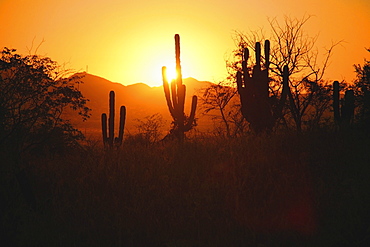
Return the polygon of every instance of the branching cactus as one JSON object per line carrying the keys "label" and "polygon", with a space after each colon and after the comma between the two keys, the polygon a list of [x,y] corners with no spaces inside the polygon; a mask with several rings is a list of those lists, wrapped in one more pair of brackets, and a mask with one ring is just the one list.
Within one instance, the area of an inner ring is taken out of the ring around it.
{"label": "branching cactus", "polygon": [[289,87],[288,82],[289,78],[288,73],[288,67],[284,65],[283,72],[283,87],[280,99],[274,101],[269,94],[269,85],[270,79],[268,73],[270,62],[270,41],[266,39],[264,48],[265,58],[264,69],[261,65],[261,45],[258,41],[255,45],[255,51],[256,63],[251,72],[251,74],[248,68],[249,51],[246,47],[244,51],[242,65],[242,71],[238,71],[236,76],[238,92],[240,96],[241,104],[241,109],[243,117],[249,122],[251,127],[255,132],[259,132],[271,130],[275,124],[276,120],[282,116],[282,111],[285,104],[286,98],[289,92]]}
{"label": "branching cactus", "polygon": [[192,96],[192,101],[190,115],[187,117],[184,112],[184,108],[186,91],[186,86],[182,82],[182,76],[180,60],[180,38],[177,33],[175,36],[175,46],[176,66],[177,78],[169,84],[166,73],[166,67],[162,67],[162,71],[163,85],[165,96],[168,108],[173,119],[174,126],[172,130],[173,133],[178,139],[183,140],[184,138],[184,133],[190,130],[193,126],[194,122],[197,103],[197,96]]}
{"label": "branching cactus", "polygon": [[123,145],[122,144],[123,139],[125,122],[126,118],[126,107],[121,105],[120,109],[120,113],[119,130],[118,137],[114,137],[114,129],[115,107],[115,95],[114,91],[110,91],[109,98],[109,110],[108,127],[107,124],[107,116],[104,112],[101,116],[102,128],[102,133],[103,141],[104,145],[108,145],[111,149],[114,145],[119,146]]}
{"label": "branching cactus", "polygon": [[340,86],[338,81],[334,81],[333,84],[333,104],[334,118],[336,123],[340,126],[342,127],[350,125],[351,121],[352,120],[354,115],[355,101],[354,91],[352,90],[346,90],[344,97],[341,101],[340,98]]}

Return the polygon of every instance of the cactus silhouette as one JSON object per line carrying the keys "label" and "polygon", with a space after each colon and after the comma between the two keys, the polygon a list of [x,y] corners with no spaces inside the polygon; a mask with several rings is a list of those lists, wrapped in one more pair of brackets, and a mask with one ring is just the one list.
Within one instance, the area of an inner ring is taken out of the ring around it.
{"label": "cactus silhouette", "polygon": [[341,101],[340,98],[340,91],[339,82],[334,80],[333,85],[333,106],[334,116],[335,122],[341,126],[342,127],[350,125],[351,121],[353,118],[354,114],[355,100],[354,91],[352,90],[346,90],[345,93],[344,97]]}
{"label": "cactus silhouette", "polygon": [[178,139],[183,140],[184,138],[184,133],[190,130],[193,126],[195,115],[197,103],[197,96],[193,95],[192,100],[191,109],[189,117],[185,116],[184,109],[186,90],[186,86],[182,84],[182,76],[180,60],[180,37],[177,33],[175,36],[175,47],[176,65],[176,69],[177,75],[176,79],[171,82],[171,88],[169,85],[168,80],[166,74],[166,66],[162,67],[162,71],[163,85],[165,96],[168,108],[173,119],[174,126],[172,132]]}
{"label": "cactus silhouette", "polygon": [[249,57],[249,51],[247,47],[244,51],[242,65],[242,71],[238,71],[236,76],[238,93],[239,93],[241,102],[241,109],[243,117],[249,122],[252,129],[256,132],[260,132],[272,129],[277,119],[282,116],[282,112],[289,90],[288,79],[289,81],[288,67],[284,65],[283,72],[283,87],[280,99],[272,99],[269,95],[269,83],[270,81],[268,73],[270,62],[270,41],[266,39],[264,48],[265,56],[265,62],[264,67],[262,70],[261,61],[261,45],[258,41],[255,45],[255,52],[256,62],[251,74],[248,68],[247,64]]}
{"label": "cactus silhouette", "polygon": [[107,116],[104,112],[101,116],[102,130],[103,143],[111,148],[113,147],[113,145],[121,146],[122,144],[124,132],[124,128],[126,117],[126,107],[121,105],[120,109],[120,113],[119,130],[118,137],[114,138],[114,129],[115,107],[115,95],[114,91],[110,91],[109,98],[109,113],[108,126],[109,130],[107,132]]}

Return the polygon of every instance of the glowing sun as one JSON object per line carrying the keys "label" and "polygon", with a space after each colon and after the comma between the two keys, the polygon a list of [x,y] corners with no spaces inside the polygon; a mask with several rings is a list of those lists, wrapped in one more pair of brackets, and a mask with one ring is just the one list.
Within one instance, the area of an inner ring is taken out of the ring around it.
{"label": "glowing sun", "polygon": [[175,68],[175,66],[171,65],[173,66],[164,66],[166,67],[165,74],[166,78],[169,83],[176,79],[178,74]]}

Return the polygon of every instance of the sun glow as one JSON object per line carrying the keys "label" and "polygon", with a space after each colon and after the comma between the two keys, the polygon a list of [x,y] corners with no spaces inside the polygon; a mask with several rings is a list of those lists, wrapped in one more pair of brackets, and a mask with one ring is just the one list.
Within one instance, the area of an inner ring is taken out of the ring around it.
{"label": "sun glow", "polygon": [[176,79],[178,74],[175,68],[175,66],[165,66],[166,68],[166,75],[165,75],[167,79],[168,83],[169,83]]}
{"label": "sun glow", "polygon": [[[317,45],[318,48],[330,46],[330,43],[344,40],[343,46],[335,49],[327,75],[329,79],[345,79],[349,83],[354,75],[352,65],[361,62],[370,55],[364,47],[368,47],[369,32],[364,32],[370,25],[370,7],[366,0],[355,0],[348,3],[343,0],[326,2],[319,8],[315,7],[323,1],[318,0],[300,1],[286,0],[283,6],[272,0],[267,0],[267,4],[273,7],[266,9],[262,4],[236,0],[226,1],[217,0],[213,1],[176,1],[164,0],[158,1],[74,0],[53,1],[39,0],[30,1],[12,0],[0,0],[0,31],[3,35],[0,40],[0,47],[16,48],[21,55],[33,52],[49,57],[60,64],[66,64],[68,69],[82,71],[88,67],[88,73],[125,85],[145,83],[153,87],[162,85],[162,66],[168,66],[168,77],[175,77],[169,66],[175,66],[175,51],[174,34],[180,33],[182,78],[192,77],[202,81],[220,81],[228,76],[224,60],[232,59],[232,51],[235,47],[233,29],[243,32],[264,29],[268,37],[269,24],[266,17],[282,17],[286,15],[298,18],[306,13],[315,17],[307,23],[307,34],[311,36],[320,33]],[[253,15],[246,16],[239,10],[247,7],[252,10]],[[337,16],[344,16],[335,22]]]}

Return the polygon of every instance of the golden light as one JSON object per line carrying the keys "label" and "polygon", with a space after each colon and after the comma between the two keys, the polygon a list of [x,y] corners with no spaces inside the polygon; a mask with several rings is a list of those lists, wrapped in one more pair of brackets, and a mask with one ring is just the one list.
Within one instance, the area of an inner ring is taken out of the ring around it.
{"label": "golden light", "polygon": [[171,65],[169,66],[165,66],[166,68],[166,77],[169,83],[171,82],[177,78],[177,72],[175,66]]}
{"label": "golden light", "polygon": [[[128,85],[142,82],[154,87],[162,85],[162,66],[168,66],[168,79],[176,77],[171,66],[175,66],[174,34],[178,33],[181,37],[181,62],[183,78],[192,77],[198,80],[218,81],[228,77],[225,62],[230,57],[235,46],[232,36],[234,30],[245,32],[262,29],[268,30],[268,22],[266,17],[277,17],[292,14],[297,17],[307,14],[315,16],[308,24],[307,31],[311,36],[320,32],[320,39],[316,46],[323,47],[330,45],[332,41],[344,40],[343,46],[336,49],[327,72],[328,78],[337,79],[343,78],[350,82],[354,75],[352,65],[361,62],[370,55],[364,47],[368,47],[369,32],[364,32],[370,25],[370,5],[364,0],[355,0],[348,4],[343,1],[322,4],[320,8],[316,7],[320,0],[300,1],[287,0],[285,5],[269,0],[264,5],[235,0],[227,1],[215,0],[211,5],[209,1],[172,1],[168,0],[158,1],[75,0],[53,1],[39,0],[27,1],[0,0],[0,31],[3,35],[0,41],[0,47],[16,48],[20,54],[29,54],[29,47],[33,52],[43,40],[45,41],[36,53],[47,56],[61,64],[68,64],[69,68],[80,71],[88,67],[88,73],[102,77],[111,81]],[[247,16],[238,10],[246,8],[251,9],[252,14]],[[344,18],[336,19],[337,15]],[[265,5],[270,6],[266,10]]]}

